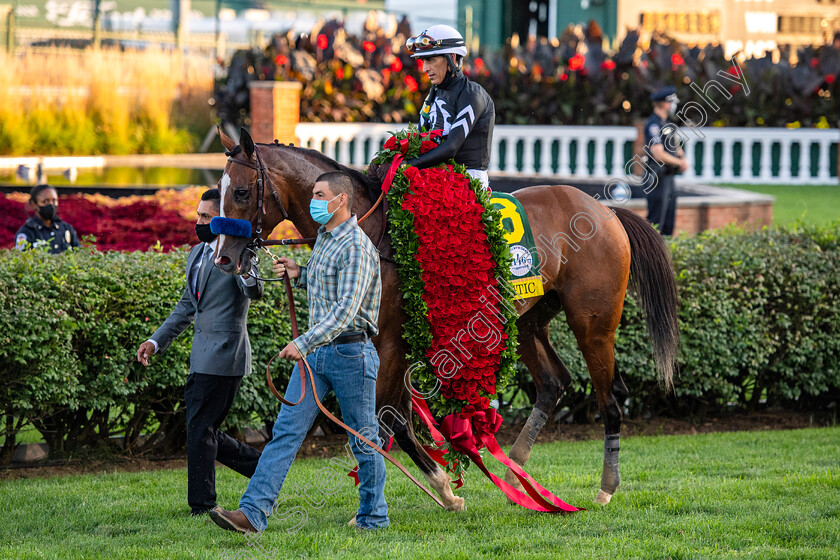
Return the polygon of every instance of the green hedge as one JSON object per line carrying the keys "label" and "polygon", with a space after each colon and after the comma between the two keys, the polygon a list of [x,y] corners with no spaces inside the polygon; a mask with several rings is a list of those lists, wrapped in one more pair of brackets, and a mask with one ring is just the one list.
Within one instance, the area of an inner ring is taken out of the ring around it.
{"label": "green hedge", "polygon": [[[840,221],[825,229],[805,225],[749,233],[733,228],[673,239],[671,246],[680,302],[681,357],[673,395],[665,396],[656,375],[640,310],[629,295],[626,300],[621,324],[616,337],[616,362],[631,394],[626,411],[633,416],[662,413],[682,417],[702,417],[735,409],[752,410],[763,405],[823,413],[840,402]],[[597,412],[585,363],[565,322],[559,317],[553,322],[552,339],[560,357],[573,373],[573,382],[559,406],[577,420],[594,418]]]}
{"label": "green hedge", "polygon": [[[3,434],[10,441],[16,431],[30,423],[42,433],[54,452],[68,453],[105,444],[107,436],[123,436],[132,452],[175,450],[183,445],[182,387],[187,374],[191,331],[185,333],[146,369],[132,361],[137,347],[165,319],[183,289],[185,253],[101,253],[89,248],[53,257],[42,252],[0,251],[0,409]],[[681,303],[680,318],[682,349],[674,396],[665,396],[657,379],[639,309],[629,296],[617,338],[618,366],[631,392],[626,411],[632,416],[663,413],[682,416],[718,414],[725,410],[775,406],[819,412],[836,405],[840,395],[840,223],[828,228],[767,229],[753,234],[731,229],[671,241]],[[232,428],[273,422],[279,405],[265,386],[264,369],[267,360],[291,338],[282,284],[271,284],[264,299],[252,305],[249,322],[255,373],[246,378],[225,427]],[[583,359],[561,317],[551,330],[558,353],[573,373],[573,382],[559,406],[570,418],[593,420],[596,409]],[[529,376],[522,367],[516,384],[503,398],[510,401],[520,387],[532,396]],[[273,373],[278,387],[285,387],[292,365],[280,362]],[[305,294],[297,292],[298,322],[307,325]],[[301,250],[280,251],[304,260]]]}
{"label": "green hedge", "polygon": [[[168,451],[180,448],[184,442],[183,384],[188,373],[192,328],[179,337],[164,355],[155,356],[147,369],[133,361],[138,346],[162,323],[183,293],[186,251],[142,253],[101,252],[88,248],[55,256],[39,251],[0,250],[0,348],[0,403],[5,441],[28,422],[41,432],[53,451],[69,453],[104,444],[109,436],[124,436],[131,451]],[[228,428],[274,422],[279,404],[266,389],[263,369],[269,358],[292,338],[283,283],[271,283],[263,299],[252,304],[248,322],[254,361],[254,374],[245,378],[226,424]],[[285,387],[292,367],[289,362],[275,360],[272,374],[278,387]],[[305,293],[298,293],[296,303],[300,325],[307,325]],[[152,438],[140,440],[141,433],[154,433]],[[293,255],[293,251],[278,249],[275,253]]]}

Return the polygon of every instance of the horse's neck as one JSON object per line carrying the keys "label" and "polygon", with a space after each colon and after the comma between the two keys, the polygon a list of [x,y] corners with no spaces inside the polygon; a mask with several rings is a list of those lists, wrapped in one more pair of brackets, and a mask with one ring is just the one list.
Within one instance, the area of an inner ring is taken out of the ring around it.
{"label": "horse's neck", "polygon": [[[290,206],[287,210],[289,214],[289,218],[304,238],[316,237],[318,226],[311,218],[309,211],[309,203],[315,180],[322,174],[336,169],[320,164],[307,157],[297,148],[280,145],[281,150],[271,150],[275,157],[268,167],[276,169],[290,188]],[[360,219],[371,209],[372,203],[369,198],[366,186],[353,178],[355,190],[354,197],[353,213]],[[362,227],[372,240],[376,241],[373,230],[381,226],[381,221],[371,216]]]}

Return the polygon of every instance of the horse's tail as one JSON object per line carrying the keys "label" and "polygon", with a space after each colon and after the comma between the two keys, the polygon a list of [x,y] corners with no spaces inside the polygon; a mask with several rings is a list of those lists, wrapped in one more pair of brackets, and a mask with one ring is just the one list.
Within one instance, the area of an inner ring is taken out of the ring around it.
{"label": "horse's tail", "polygon": [[641,305],[645,316],[648,333],[651,339],[656,367],[664,381],[666,390],[673,389],[673,377],[679,346],[678,307],[676,283],[668,249],[662,237],[646,220],[623,208],[613,208],[628,235],[631,251],[630,286]]}

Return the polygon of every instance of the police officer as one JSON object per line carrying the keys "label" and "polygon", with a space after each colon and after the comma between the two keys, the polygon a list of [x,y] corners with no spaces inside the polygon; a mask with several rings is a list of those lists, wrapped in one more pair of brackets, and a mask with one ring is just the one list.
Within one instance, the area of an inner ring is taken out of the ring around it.
{"label": "police officer", "polygon": [[645,123],[644,130],[646,150],[648,151],[648,166],[655,174],[655,178],[651,175],[648,183],[645,188],[647,195],[648,211],[647,220],[658,227],[662,235],[672,235],[675,221],[676,199],[674,175],[687,170],[688,164],[678,138],[678,127],[667,119],[676,113],[678,102],[675,87],[665,87],[654,92],[651,96],[654,108],[654,112]]}
{"label": "police officer", "polygon": [[29,210],[36,210],[36,214],[25,222],[18,231],[15,238],[15,247],[19,250],[25,250],[31,247],[48,246],[49,254],[59,254],[71,247],[79,247],[79,240],[73,227],[57,217],[58,200],[57,191],[49,185],[43,184],[31,188],[28,204]]}
{"label": "police officer", "polygon": [[442,129],[444,140],[440,146],[416,158],[405,161],[409,165],[425,169],[454,158],[455,162],[465,165],[468,174],[480,180],[483,186],[489,190],[488,170],[495,115],[494,103],[486,91],[479,85],[466,78],[462,71],[463,58],[467,53],[464,40],[458,31],[448,25],[436,25],[426,29],[420,35],[407,39],[406,46],[413,56],[423,61],[423,68],[433,85],[423,104],[420,116],[420,128],[424,131]]}

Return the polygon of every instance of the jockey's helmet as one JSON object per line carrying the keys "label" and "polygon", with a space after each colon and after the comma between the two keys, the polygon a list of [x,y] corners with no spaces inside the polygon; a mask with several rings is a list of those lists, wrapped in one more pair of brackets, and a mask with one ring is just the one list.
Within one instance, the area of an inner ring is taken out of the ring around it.
{"label": "jockey's helmet", "polygon": [[446,25],[435,25],[426,29],[421,33],[414,37],[410,37],[406,42],[406,48],[412,53],[412,58],[420,58],[434,56],[451,53],[464,57],[467,53],[465,42],[461,34],[453,27]]}

